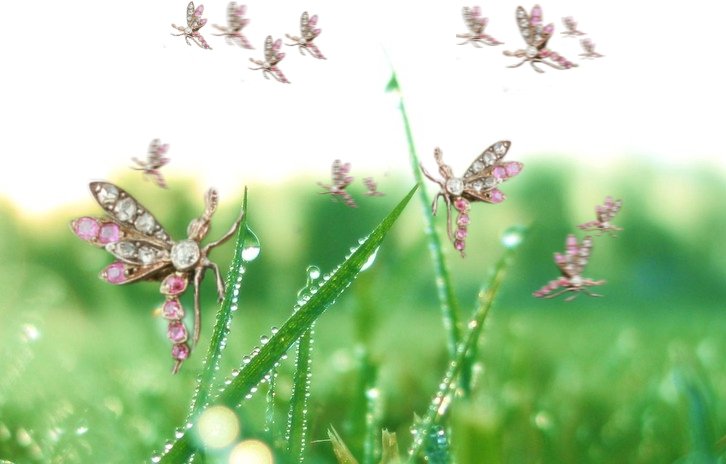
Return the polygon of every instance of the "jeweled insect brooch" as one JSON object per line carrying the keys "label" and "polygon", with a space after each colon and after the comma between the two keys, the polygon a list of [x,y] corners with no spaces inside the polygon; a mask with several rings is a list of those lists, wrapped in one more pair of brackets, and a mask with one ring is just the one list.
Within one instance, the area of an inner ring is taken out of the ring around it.
{"label": "jeweled insect brooch", "polygon": [[279,51],[282,43],[281,39],[274,41],[271,36],[267,36],[264,47],[265,61],[250,58],[251,61],[260,67],[249,69],[258,70],[262,70],[265,78],[269,79],[268,75],[272,75],[276,80],[282,83],[289,83],[289,82],[282,72],[277,68],[277,64],[284,58],[285,54]]}
{"label": "jeweled insect brooch", "polygon": [[[440,190],[433,199],[432,212],[436,216],[439,197],[443,197],[447,207],[447,228],[448,236],[455,248],[464,256],[465,240],[470,219],[468,214],[471,202],[481,201],[494,204],[503,202],[507,197],[496,187],[501,183],[519,174],[523,168],[523,164],[515,161],[506,162],[502,161],[512,144],[508,141],[499,141],[488,148],[475,160],[465,172],[463,177],[454,176],[452,169],[443,162],[441,149],[436,148],[434,154],[435,159],[439,167],[439,172],[443,179],[437,179],[427,172],[423,165],[420,166],[425,176],[440,186]],[[459,211],[456,221],[457,229],[454,233],[452,229],[452,207]]]}
{"label": "jeweled insect brooch", "polygon": [[580,36],[585,34],[577,29],[577,23],[572,17],[568,16],[563,18],[563,23],[567,29],[560,34],[568,36]]}
{"label": "jeweled insect brooch", "polygon": [[241,32],[244,27],[249,23],[249,19],[243,18],[246,10],[245,5],[237,5],[236,2],[229,2],[227,10],[227,16],[228,26],[220,26],[213,23],[213,27],[222,32],[222,34],[211,34],[217,36],[224,36],[227,42],[234,44],[247,49],[253,49],[253,47],[245,36]]}
{"label": "jeweled insect brooch", "polygon": [[182,32],[179,34],[171,34],[175,36],[184,36],[186,43],[191,46],[189,41],[190,39],[201,48],[207,49],[211,49],[203,37],[198,31],[206,24],[207,19],[202,19],[201,16],[204,10],[204,6],[200,5],[195,9],[193,2],[190,2],[187,7],[187,27],[183,27],[172,24],[172,27]]}
{"label": "jeweled insect brooch", "polygon": [[598,53],[594,51],[595,45],[589,38],[581,39],[581,45],[585,52],[580,54],[581,57],[588,59],[603,57],[604,55]]}
{"label": "jeweled insect brooch", "polygon": [[165,189],[167,187],[164,179],[159,169],[169,162],[169,158],[164,157],[169,148],[168,144],[161,144],[159,139],[153,139],[150,144],[146,161],[140,160],[134,157],[131,159],[136,163],[138,167],[132,167],[132,169],[143,171],[144,178],[151,177],[158,186]]}
{"label": "jeweled insect brooch", "polygon": [[351,184],[354,179],[353,177],[348,175],[351,167],[350,163],[343,163],[338,158],[333,162],[331,170],[332,184],[331,186],[319,182],[317,183],[327,191],[319,193],[324,194],[331,194],[334,198],[339,197],[348,206],[353,208],[358,207],[351,196],[345,189]]}
{"label": "jeweled insect brooch", "polygon": [[[539,5],[535,5],[532,9],[530,16],[520,5],[516,11],[516,20],[522,36],[527,44],[527,48],[514,51],[503,51],[504,55],[511,56],[524,59],[520,63],[510,66],[510,68],[516,68],[527,62],[538,72],[545,72],[536,66],[536,63],[543,63],[556,69],[562,70],[578,66],[546,47],[548,41],[554,31],[554,25],[551,23],[545,26],[542,25],[542,11]],[[552,61],[545,61],[546,58]]]}
{"label": "jeweled insect brooch", "polygon": [[377,184],[372,177],[368,177],[363,179],[363,181],[367,189],[368,190],[364,193],[369,196],[384,196],[384,193],[377,190]]}
{"label": "jeweled insect brooch", "polygon": [[620,209],[622,205],[622,200],[618,200],[614,201],[611,196],[607,196],[603,205],[596,205],[595,211],[597,219],[596,220],[584,223],[577,226],[580,229],[586,231],[598,231],[600,236],[608,231],[614,238],[616,231],[622,231],[623,229],[612,224],[610,222]]}
{"label": "jeweled insect brooch", "polygon": [[[592,245],[592,239],[589,235],[584,238],[581,245],[578,245],[576,237],[571,233],[566,240],[566,250],[565,255],[558,253],[554,253],[554,260],[562,275],[559,279],[553,280],[539,290],[534,292],[533,296],[540,298],[553,298],[567,292],[576,292],[564,300],[569,302],[582,292],[595,297],[601,297],[602,295],[591,293],[586,287],[602,285],[606,282],[603,280],[596,281],[591,279],[582,277],[582,273],[591,253]],[[562,288],[559,292],[553,293],[557,288]]]}
{"label": "jeweled insect brooch", "polygon": [[300,23],[301,36],[292,36],[286,33],[286,37],[295,43],[285,45],[292,46],[298,46],[301,54],[305,56],[305,49],[309,52],[311,56],[320,59],[326,59],[317,47],[313,42],[321,33],[321,29],[315,27],[318,20],[317,14],[309,17],[307,12],[303,12],[301,16]]}
{"label": "jeweled insect brooch", "polygon": [[467,7],[463,7],[463,14],[464,20],[470,32],[463,34],[457,34],[457,38],[467,39],[458,45],[463,45],[470,43],[477,48],[481,48],[480,44],[492,46],[498,45],[503,43],[484,33],[485,28],[488,23],[488,18],[479,16],[481,15],[480,9],[477,5],[471,8]]}
{"label": "jeweled insect brooch", "polygon": [[104,218],[81,217],[71,221],[71,228],[78,237],[111,253],[117,259],[100,272],[100,278],[109,283],[119,285],[145,280],[161,281],[160,291],[166,297],[162,311],[163,317],[169,321],[167,335],[172,344],[172,357],[175,361],[172,372],[176,373],[184,360],[189,356],[188,332],[183,322],[184,310],[179,299],[190,283],[194,286],[194,327],[192,339],[194,345],[198,341],[201,327],[200,294],[200,285],[206,270],[211,269],[215,274],[218,297],[222,299],[224,295],[224,285],[217,265],[208,258],[210,251],[229,239],[239,227],[244,215],[243,211],[229,231],[218,240],[201,247],[200,243],[206,236],[210,227],[211,218],[217,207],[217,193],[213,188],[207,192],[205,209],[201,217],[192,220],[187,229],[188,239],[175,242],[149,211],[124,190],[114,184],[106,182],[92,182],[89,186],[94,198],[107,214]]}

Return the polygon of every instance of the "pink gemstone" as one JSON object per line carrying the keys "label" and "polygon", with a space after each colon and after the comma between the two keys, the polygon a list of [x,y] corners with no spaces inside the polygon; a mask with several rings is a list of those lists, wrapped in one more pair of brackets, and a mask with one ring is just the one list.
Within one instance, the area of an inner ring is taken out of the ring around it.
{"label": "pink gemstone", "polygon": [[313,34],[316,36],[320,34],[321,30],[322,29],[317,28],[313,30]]}
{"label": "pink gemstone", "polygon": [[176,274],[171,274],[164,279],[161,285],[161,293],[167,295],[178,295],[184,292],[186,288],[187,284],[187,280],[183,277]]}
{"label": "pink gemstone", "polygon": [[313,15],[309,20],[308,24],[311,26],[313,26],[317,23],[318,19],[318,17],[317,15]]}
{"label": "pink gemstone", "polygon": [[454,245],[456,250],[461,251],[463,251],[465,247],[465,244],[463,240],[455,240]]}
{"label": "pink gemstone", "polygon": [[508,177],[512,177],[515,176],[521,172],[522,164],[518,162],[510,162],[505,165],[506,172]]}
{"label": "pink gemstone", "polygon": [[285,57],[285,53],[278,53],[277,55],[277,59],[280,60],[281,60]]}
{"label": "pink gemstone", "polygon": [[170,341],[178,344],[186,341],[187,337],[187,332],[182,322],[178,321],[173,321],[169,323],[167,335]]}
{"label": "pink gemstone", "polygon": [[498,189],[494,188],[489,192],[489,196],[490,202],[495,204],[504,201],[505,198],[503,193]]}
{"label": "pink gemstone", "polygon": [[72,222],[72,229],[75,234],[79,237],[84,240],[89,241],[96,239],[98,235],[100,229],[100,225],[98,221],[94,218],[88,217],[82,217],[77,219]]}
{"label": "pink gemstone", "polygon": [[551,59],[557,61],[559,57],[558,53],[554,52],[551,52],[550,57]]}
{"label": "pink gemstone", "polygon": [[203,5],[199,5],[196,9],[194,13],[194,15],[198,17],[201,16],[204,10],[204,6]]}
{"label": "pink gemstone", "polygon": [[199,27],[201,27],[205,25],[207,21],[206,17],[205,19],[201,19],[199,22]]}
{"label": "pink gemstone", "polygon": [[182,361],[188,358],[190,351],[189,347],[184,343],[179,344],[175,344],[172,349],[172,356],[174,359]]}
{"label": "pink gemstone", "polygon": [[169,144],[165,144],[161,146],[160,146],[158,150],[158,154],[162,155],[166,153],[167,152],[169,148]]}
{"label": "pink gemstone", "polygon": [[561,55],[558,59],[558,62],[562,65],[563,65],[567,62],[566,58],[565,58],[562,56]]}
{"label": "pink gemstone", "polygon": [[498,179],[502,179],[506,178],[507,174],[507,170],[502,166],[496,166],[492,171],[492,175]]}
{"label": "pink gemstone", "polygon": [[244,5],[240,5],[237,10],[237,15],[240,16],[244,15],[244,14],[246,10],[246,6]]}
{"label": "pink gemstone", "polygon": [[461,227],[461,226],[465,226],[469,224],[470,220],[469,216],[466,214],[459,214],[458,218],[457,219],[457,225]]}
{"label": "pink gemstone", "polygon": [[101,225],[100,230],[98,235],[98,239],[99,243],[103,244],[114,243],[118,241],[120,236],[120,229],[118,225],[114,223],[105,223]]}
{"label": "pink gemstone", "polygon": [[544,58],[545,57],[549,56],[551,52],[547,49],[544,49],[539,52],[539,55]]}
{"label": "pink gemstone", "polygon": [[125,272],[125,267],[123,263],[119,262],[115,262],[105,268],[101,273],[101,278],[112,284],[120,284],[124,283],[126,279]]}
{"label": "pink gemstone", "polygon": [[564,256],[557,252],[554,255],[554,259],[557,264],[564,264],[565,260]]}
{"label": "pink gemstone", "polygon": [[473,8],[472,6],[471,12],[473,16],[478,16],[481,14],[479,6],[474,6]]}
{"label": "pink gemstone", "polygon": [[166,302],[163,307],[163,317],[170,320],[179,320],[184,316],[184,312],[178,300],[174,299]]}
{"label": "pink gemstone", "polygon": [[569,234],[566,239],[566,245],[568,248],[577,246],[577,240],[574,234]]}
{"label": "pink gemstone", "polygon": [[456,232],[455,236],[457,240],[462,240],[462,241],[466,238],[467,234],[468,234],[467,229],[463,228],[459,228]]}
{"label": "pink gemstone", "polygon": [[273,45],[273,49],[278,50],[280,49],[281,45],[281,39],[277,39],[274,43]]}
{"label": "pink gemstone", "polygon": [[554,29],[554,25],[551,23],[544,27],[544,32],[546,35],[550,35],[553,33]]}
{"label": "pink gemstone", "polygon": [[467,200],[461,197],[459,197],[454,201],[454,205],[457,210],[461,212],[467,212],[469,209],[470,204]]}

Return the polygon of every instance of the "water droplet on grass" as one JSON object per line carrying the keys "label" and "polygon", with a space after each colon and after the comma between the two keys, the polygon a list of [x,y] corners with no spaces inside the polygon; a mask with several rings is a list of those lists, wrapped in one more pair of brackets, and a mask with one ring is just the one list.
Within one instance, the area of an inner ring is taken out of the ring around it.
{"label": "water droplet on grass", "polygon": [[259,240],[252,230],[248,227],[246,231],[242,249],[241,256],[242,260],[248,262],[252,261],[257,258],[260,252],[260,245]]}
{"label": "water droplet on grass", "polygon": [[524,226],[518,225],[507,228],[501,238],[503,244],[506,248],[511,250],[515,249],[520,245],[523,240],[526,229]]}

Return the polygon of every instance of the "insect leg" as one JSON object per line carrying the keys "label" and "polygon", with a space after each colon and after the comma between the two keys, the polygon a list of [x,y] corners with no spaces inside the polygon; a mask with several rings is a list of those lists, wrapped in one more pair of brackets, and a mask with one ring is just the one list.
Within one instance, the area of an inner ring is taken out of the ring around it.
{"label": "insect leg", "polygon": [[[542,62],[544,61],[538,60],[530,60],[530,64],[534,70],[540,73],[544,73],[544,71],[536,66],[535,63],[536,62]],[[543,62],[547,64],[550,64],[545,62]]]}
{"label": "insect leg", "polygon": [[224,298],[225,287],[220,272],[218,265],[215,263],[210,261],[206,263],[205,262],[204,266],[210,269],[214,272],[215,276],[216,283],[218,295],[218,302],[222,302]]}
{"label": "insect leg", "polygon": [[194,269],[194,277],[193,281],[194,285],[194,321],[193,340],[193,344],[195,347],[200,337],[201,327],[201,320],[200,297],[200,286],[204,271],[204,267],[199,266]]}
{"label": "insect leg", "polygon": [[509,68],[515,68],[520,66],[529,60],[526,59],[515,65],[507,66]]}
{"label": "insect leg", "polygon": [[203,252],[205,255],[213,248],[223,243],[229,239],[239,228],[241,223],[245,216],[246,211],[242,210],[239,215],[227,233],[223,235],[220,239],[205,246]]}

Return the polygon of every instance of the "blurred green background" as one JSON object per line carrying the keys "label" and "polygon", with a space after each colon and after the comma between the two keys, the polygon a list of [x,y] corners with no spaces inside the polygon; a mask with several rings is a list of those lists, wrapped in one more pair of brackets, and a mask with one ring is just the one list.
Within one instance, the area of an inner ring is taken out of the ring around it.
{"label": "blurred green background", "polygon": [[[466,259],[461,259],[446,240],[443,209],[437,219],[464,320],[474,308],[477,292],[502,251],[499,236],[512,224],[530,224],[531,230],[513,263],[483,333],[473,396],[460,399],[453,409],[451,440],[459,463],[610,463],[717,462],[718,440],[726,434],[726,319],[723,314],[726,304],[726,183],[720,173],[703,165],[686,171],[635,160],[600,170],[553,158],[529,161],[521,177],[503,186],[508,198],[501,206],[474,204]],[[67,223],[74,217],[101,213],[89,195],[88,200],[41,218],[25,218],[9,203],[0,203],[0,458],[16,462],[140,462],[161,448],[183,422],[217,309],[212,275],[203,284],[203,329],[199,348],[174,377],[164,322],[152,314],[162,301],[157,282],[115,287],[98,280],[97,273],[112,260],[108,253],[83,243],[71,233]],[[419,199],[414,198],[380,249],[376,262],[318,322],[315,339],[310,427],[312,440],[325,440],[327,427],[334,425],[355,455],[361,455],[360,411],[361,355],[365,348],[377,369],[384,427],[397,432],[403,450],[408,445],[414,412],[423,413],[445,369],[446,349]],[[377,178],[383,198],[366,197],[357,182],[351,190],[360,207],[354,210],[317,193],[316,179],[301,179],[283,186],[249,185],[249,223],[261,240],[262,252],[248,267],[222,368],[225,374],[288,317],[310,263],[329,272],[358,240],[369,232],[412,186],[412,176]],[[564,239],[578,224],[594,219],[594,207],[608,195],[623,199],[623,209],[613,222],[625,229],[617,238],[598,237],[584,276],[608,281],[599,291],[605,298],[578,297],[574,302],[534,299],[531,293],[558,275],[551,253],[564,250]],[[170,178],[171,190],[162,191],[133,172],[114,179],[153,212],[175,239],[184,238],[188,222],[202,212],[203,188],[190,179]],[[238,195],[224,198],[208,239],[214,240],[231,225],[242,197],[242,185]],[[264,394],[259,394],[244,407],[242,428],[260,429],[264,421]],[[311,462],[335,462],[329,442],[311,444]],[[279,407],[282,411],[290,392],[290,365],[283,365],[279,379]],[[211,253],[225,275],[231,259],[232,242]],[[193,298],[190,291],[182,300],[190,313]]]}

